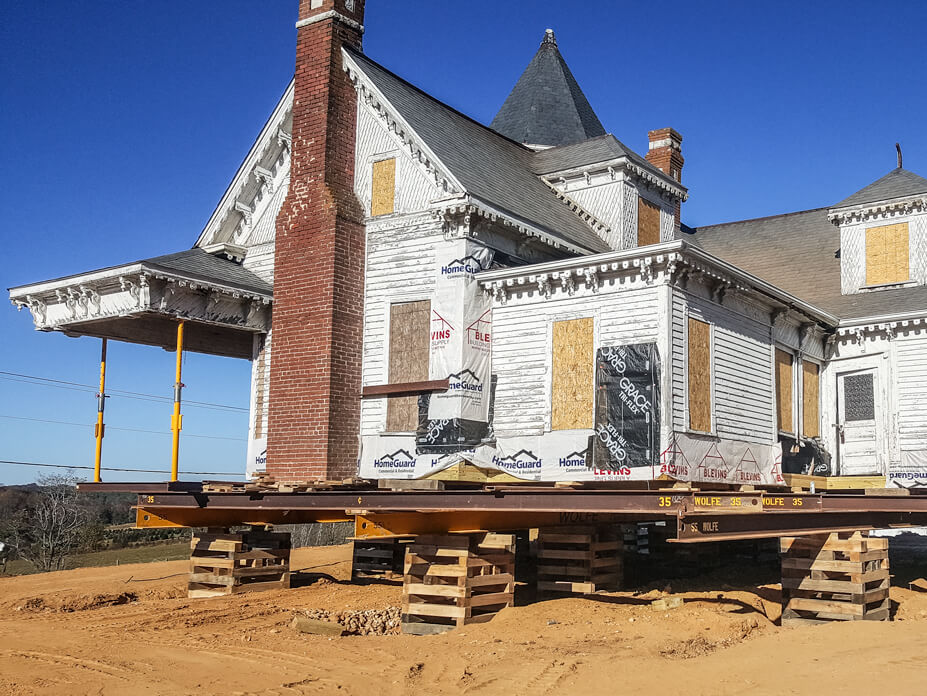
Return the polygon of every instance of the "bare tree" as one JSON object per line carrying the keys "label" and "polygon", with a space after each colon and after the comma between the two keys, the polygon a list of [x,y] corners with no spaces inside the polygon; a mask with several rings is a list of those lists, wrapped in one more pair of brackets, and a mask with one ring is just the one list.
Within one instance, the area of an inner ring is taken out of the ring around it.
{"label": "bare tree", "polygon": [[22,510],[12,525],[12,543],[18,555],[31,563],[40,571],[62,570],[69,556],[79,543],[81,529],[85,522],[86,514],[78,499],[76,485],[81,479],[71,474],[40,477],[37,482],[39,486],[38,493],[27,510]]}

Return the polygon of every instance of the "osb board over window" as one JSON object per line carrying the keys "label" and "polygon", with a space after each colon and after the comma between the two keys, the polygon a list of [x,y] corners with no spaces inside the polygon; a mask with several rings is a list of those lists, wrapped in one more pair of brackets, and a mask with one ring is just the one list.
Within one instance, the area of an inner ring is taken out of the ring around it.
{"label": "osb board over window", "polygon": [[594,417],[594,322],[593,317],[554,322],[552,329],[552,412],[551,429],[558,430],[592,428]]}
{"label": "osb board over window", "polygon": [[908,222],[890,225],[870,228],[866,229],[866,285],[872,285],[909,281],[909,237]]}
{"label": "osb board over window", "polygon": [[[429,354],[430,300],[392,304],[390,314],[389,371],[389,384],[423,381],[429,380]],[[388,432],[405,432],[414,431],[418,425],[418,396],[388,397],[386,428]]]}
{"label": "osb board over window", "polygon": [[374,162],[372,166],[372,183],[371,216],[376,216],[393,213],[395,202],[395,178],[396,162],[395,157]]}
{"label": "osb board over window", "polygon": [[689,429],[700,432],[711,432],[711,329],[710,324],[690,317],[688,321],[688,353],[687,358]]}
{"label": "osb board over window", "polygon": [[643,246],[652,244],[656,244],[660,242],[660,207],[648,201],[642,197],[639,197],[638,206],[638,246]]}
{"label": "osb board over window", "polygon": [[777,426],[779,431],[794,433],[793,412],[793,356],[789,353],[777,348],[775,352],[775,368],[777,415]]}
{"label": "osb board over window", "polygon": [[803,407],[802,430],[804,437],[820,437],[819,386],[819,366],[815,363],[803,361],[802,366],[802,397]]}

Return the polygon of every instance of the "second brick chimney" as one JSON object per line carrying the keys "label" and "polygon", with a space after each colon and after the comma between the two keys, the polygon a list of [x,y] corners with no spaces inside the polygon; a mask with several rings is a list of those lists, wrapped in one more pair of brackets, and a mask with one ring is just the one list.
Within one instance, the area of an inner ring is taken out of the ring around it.
{"label": "second brick chimney", "polygon": [[274,304],[272,320],[267,472],[279,479],[304,480],[352,477],[356,470],[360,408],[365,239],[364,212],[354,193],[356,92],[343,69],[342,45],[360,49],[365,0],[300,0],[292,120],[290,185],[276,222]]}
{"label": "second brick chimney", "polygon": [[[664,128],[648,132],[649,146],[646,160],[661,170],[677,182],[681,183],[681,173],[684,161],[681,151],[682,136],[672,128]],[[675,220],[677,230],[681,223],[680,215],[681,209],[681,201],[677,200],[676,205]]]}

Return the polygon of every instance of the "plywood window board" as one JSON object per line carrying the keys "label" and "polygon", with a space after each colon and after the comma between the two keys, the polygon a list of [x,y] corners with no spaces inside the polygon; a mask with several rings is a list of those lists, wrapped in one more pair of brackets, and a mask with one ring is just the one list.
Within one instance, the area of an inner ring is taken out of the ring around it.
{"label": "plywood window board", "polygon": [[[389,367],[388,379],[390,384],[424,381],[429,380],[429,337],[431,306],[429,300],[391,304],[390,311]],[[390,432],[405,432],[414,431],[418,426],[418,396],[406,396],[388,397],[386,430]]]}
{"label": "plywood window board", "polygon": [[371,217],[393,213],[395,206],[396,158],[391,158],[373,162],[372,170]]}
{"label": "plywood window board", "polygon": [[802,367],[802,402],[803,406],[802,429],[803,435],[807,437],[820,437],[820,412],[819,408],[820,378],[820,367],[815,363],[803,360]]}
{"label": "plywood window board", "polygon": [[594,373],[595,367],[594,344],[594,321],[592,317],[554,322],[552,329],[552,349],[551,430],[592,428],[594,419]]}
{"label": "plywood window board", "polygon": [[638,205],[638,246],[643,246],[652,244],[656,244],[660,242],[660,207],[639,196]]}
{"label": "plywood window board", "polygon": [[689,430],[701,432],[712,432],[711,406],[712,393],[711,386],[711,324],[689,316],[688,323],[687,369],[688,385]]}
{"label": "plywood window board", "polygon": [[791,353],[777,348],[775,352],[775,371],[777,414],[777,427],[780,431],[794,433],[793,408],[793,365],[794,359]]}
{"label": "plywood window board", "polygon": [[909,237],[908,222],[870,228],[866,229],[866,285],[906,282],[910,279],[909,260]]}

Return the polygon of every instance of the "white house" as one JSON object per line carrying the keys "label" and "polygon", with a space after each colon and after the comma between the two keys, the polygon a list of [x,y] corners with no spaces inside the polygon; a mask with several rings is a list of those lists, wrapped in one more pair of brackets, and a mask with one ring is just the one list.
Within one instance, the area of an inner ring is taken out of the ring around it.
{"label": "white house", "polygon": [[[360,400],[354,436],[358,471],[368,478],[413,478],[463,460],[530,480],[622,480],[664,478],[735,483],[780,483],[783,471],[887,475],[894,485],[927,485],[927,180],[900,167],[835,206],[696,229],[680,224],[682,137],[670,128],[651,132],[648,156],[641,157],[604,130],[560,53],[551,30],[490,127],[474,121],[393,74],[359,51],[359,38],[334,44],[343,74],[328,75],[332,91],[346,75],[357,101],[352,138],[329,126],[327,133],[353,162],[353,189],[365,229],[359,383],[344,399]],[[294,136],[298,76],[278,104],[192,250],[11,289],[11,301],[31,311],[37,329],[172,346],[172,327],[179,318],[188,323],[189,349],[252,360],[251,459],[269,451],[268,469],[309,476],[318,471],[273,444],[301,431],[314,438],[310,420],[285,435],[270,413],[290,396],[272,384],[283,357],[273,361],[275,244],[291,185],[291,166],[307,139]],[[347,33],[361,31],[363,3],[325,0],[299,21],[302,33],[328,22]]]}

